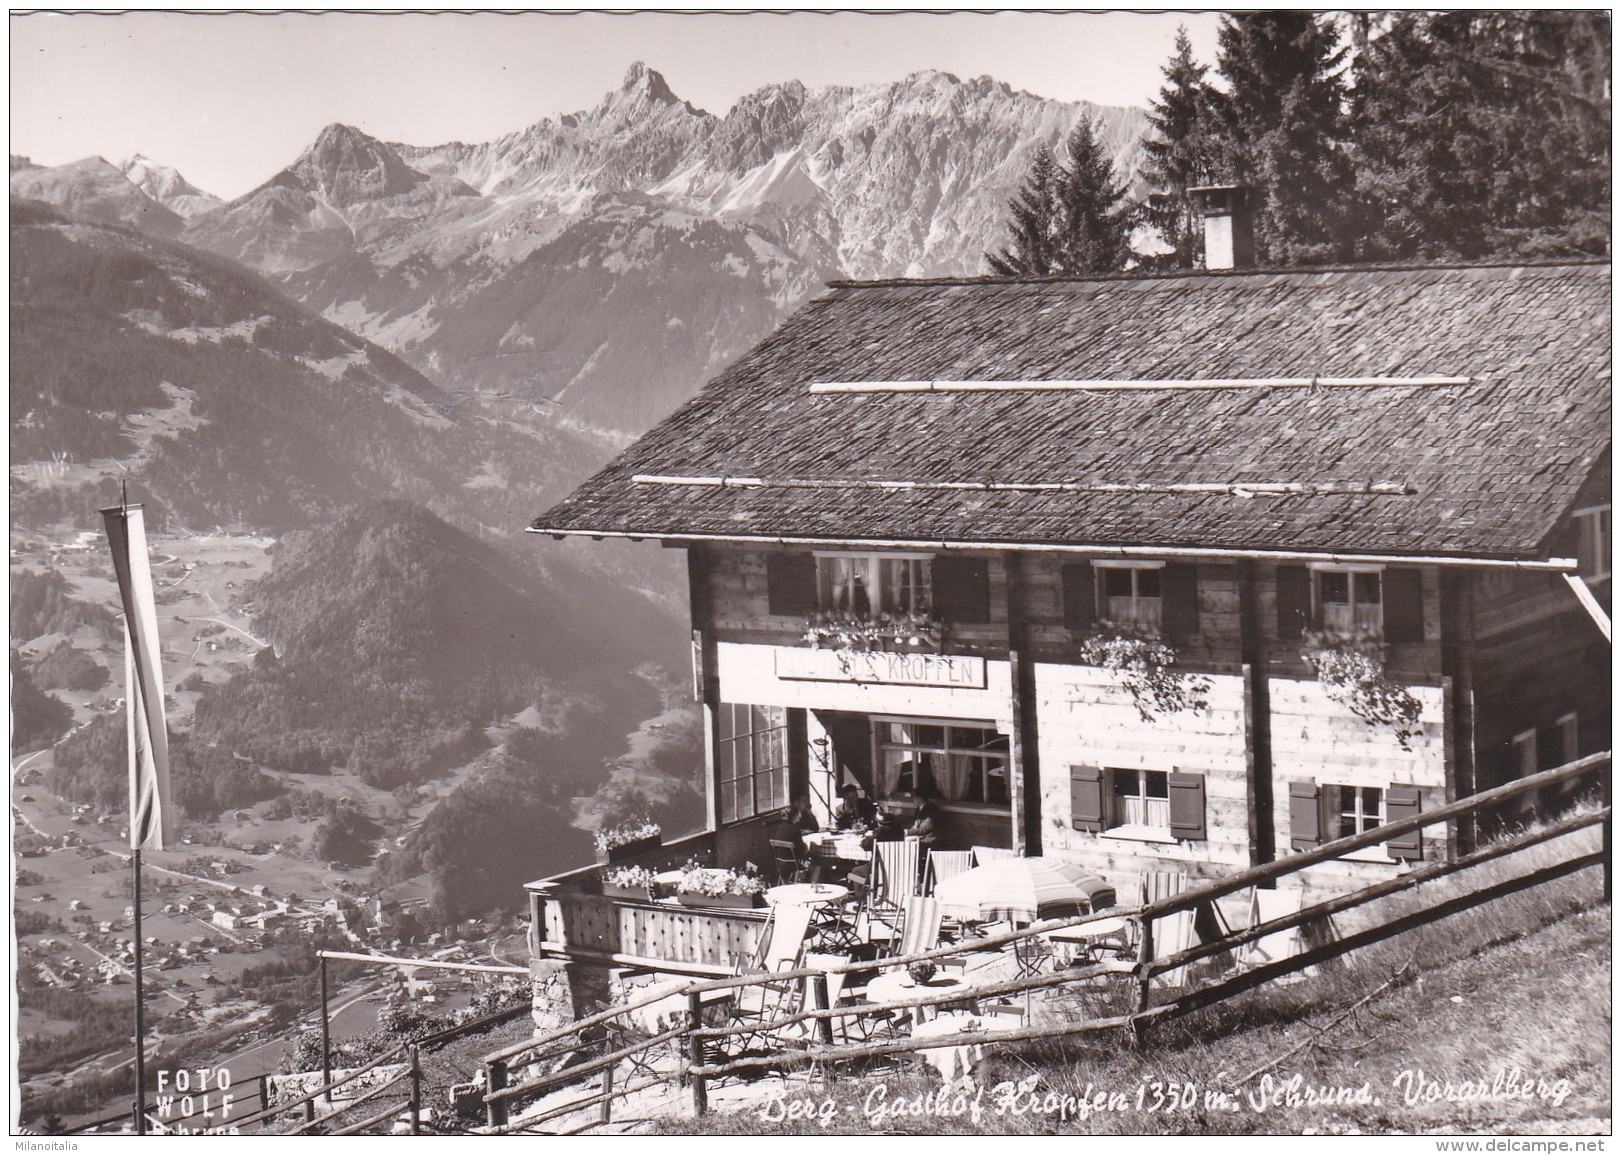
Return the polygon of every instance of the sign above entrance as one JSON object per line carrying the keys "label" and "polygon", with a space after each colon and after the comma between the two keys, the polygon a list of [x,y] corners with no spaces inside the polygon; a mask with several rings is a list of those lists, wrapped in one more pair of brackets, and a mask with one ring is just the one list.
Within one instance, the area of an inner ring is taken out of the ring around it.
{"label": "sign above entrance", "polygon": [[774,653],[776,677],[788,680],[850,682],[869,684],[932,686],[968,689],[986,689],[986,661],[983,657],[884,652],[856,653],[835,650],[778,648]]}

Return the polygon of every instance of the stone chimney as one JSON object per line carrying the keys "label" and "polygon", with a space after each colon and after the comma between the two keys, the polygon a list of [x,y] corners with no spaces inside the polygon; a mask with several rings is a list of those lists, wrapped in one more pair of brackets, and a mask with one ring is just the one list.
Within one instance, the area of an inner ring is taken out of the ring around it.
{"label": "stone chimney", "polygon": [[1252,217],[1253,188],[1235,185],[1217,185],[1189,189],[1204,218],[1205,268],[1212,270],[1252,267],[1254,261],[1254,243]]}

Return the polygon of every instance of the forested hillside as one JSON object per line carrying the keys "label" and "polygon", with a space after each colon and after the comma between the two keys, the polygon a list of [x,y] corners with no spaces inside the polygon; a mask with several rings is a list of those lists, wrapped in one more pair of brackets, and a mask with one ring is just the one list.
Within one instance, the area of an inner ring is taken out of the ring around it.
{"label": "forested hillside", "polygon": [[472,756],[482,746],[484,726],[532,704],[544,715],[562,717],[572,703],[590,703],[593,724],[621,737],[657,705],[655,694],[631,672],[645,660],[681,661],[678,647],[658,652],[659,639],[674,634],[656,609],[632,594],[594,582],[565,563],[527,566],[402,500],[376,500],[353,507],[320,529],[296,533],[277,546],[273,572],[256,584],[257,623],[273,647],[260,652],[250,669],[204,695],[195,712],[194,741],[225,745],[256,763],[301,773],[341,766],[384,788],[416,781]]}
{"label": "forested hillside", "polygon": [[259,278],[225,260],[116,226],[68,220],[41,205],[15,202],[11,230],[11,352],[12,464],[42,463],[31,484],[13,488],[13,517],[31,524],[87,514],[117,498],[116,477],[132,476],[154,525],[248,528],[274,533],[326,520],[353,502],[385,494],[403,497],[467,526],[514,534],[550,495],[559,495],[594,466],[598,454],[562,433],[546,435],[455,406],[437,387],[392,355],[287,300]]}

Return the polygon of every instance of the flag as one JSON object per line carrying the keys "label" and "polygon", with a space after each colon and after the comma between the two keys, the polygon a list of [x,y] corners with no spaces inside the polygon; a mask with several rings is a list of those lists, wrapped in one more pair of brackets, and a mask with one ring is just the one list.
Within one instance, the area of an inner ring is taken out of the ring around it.
{"label": "flag", "polygon": [[168,745],[155,603],[144,525],[144,517],[141,505],[124,505],[102,510],[124,610],[130,805],[130,849],[162,849],[176,837],[176,814],[170,798]]}

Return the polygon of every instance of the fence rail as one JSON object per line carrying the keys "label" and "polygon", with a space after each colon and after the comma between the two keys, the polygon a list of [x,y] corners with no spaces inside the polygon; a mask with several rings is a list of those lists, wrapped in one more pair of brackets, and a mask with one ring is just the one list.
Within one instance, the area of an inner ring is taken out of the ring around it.
{"label": "fence rail", "polygon": [[[1074,988],[1112,979],[1124,980],[1130,1008],[1073,1022],[976,1032],[972,1040],[989,1045],[1125,1029],[1138,1040],[1152,1024],[1211,1005],[1271,981],[1479,905],[1590,868],[1603,866],[1606,898],[1609,891],[1611,840],[1608,777],[1603,775],[1604,805],[1492,843],[1459,858],[1407,868],[1395,876],[1160,957],[1153,942],[1156,922],[1251,888],[1268,888],[1311,867],[1433,825],[1486,813],[1507,800],[1601,771],[1612,759],[1606,751],[1311,850],[1189,887],[1182,892],[1124,909],[1117,908],[888,959],[688,982],[595,1014],[485,1056],[487,1133],[517,1133],[597,1107],[600,1117],[547,1134],[576,1133],[611,1121],[612,1104],[666,1079],[629,1080],[616,1088],[613,1072],[624,1059],[647,1061],[656,1050],[672,1045],[682,1057],[679,1073],[700,1115],[706,1110],[708,1080],[761,1067],[787,1069],[963,1045],[961,1036],[834,1043],[834,1022],[1056,988]],[[829,976],[901,967],[1020,943],[1105,918],[1129,920],[1137,929],[1138,951],[1133,959],[1104,960],[1073,968],[881,1003],[828,1006]],[[1376,922],[1343,937],[1306,937],[1297,952],[1187,988],[1155,1004],[1154,980],[1281,932],[1309,932],[1333,916],[1597,826],[1602,828],[1600,848],[1544,865]],[[750,988],[800,989],[809,986],[811,1005],[742,1024],[705,1024],[705,1008],[716,998]],[[623,1046],[606,1041],[609,1024],[631,1024],[635,1012],[673,997],[687,999],[685,1022]],[[797,1029],[801,1036],[761,1054],[712,1055],[715,1043],[748,1035],[782,1036]],[[520,1105],[578,1084],[581,1094],[514,1121],[512,1114]],[[511,1076],[523,1067],[562,1060],[560,1068],[514,1083]],[[568,1061],[587,1050],[591,1057]]]}

